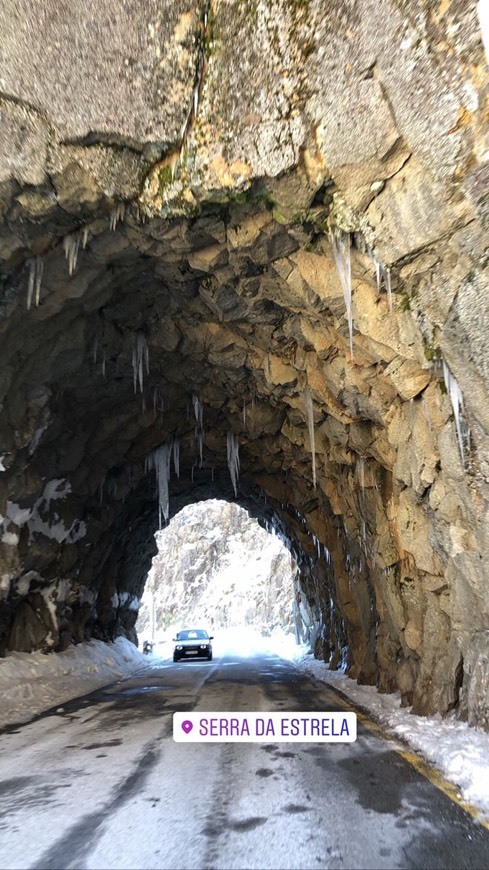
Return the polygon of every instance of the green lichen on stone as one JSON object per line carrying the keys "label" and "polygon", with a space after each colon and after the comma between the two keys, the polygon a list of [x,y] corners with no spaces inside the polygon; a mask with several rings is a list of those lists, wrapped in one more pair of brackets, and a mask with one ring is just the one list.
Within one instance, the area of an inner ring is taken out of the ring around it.
{"label": "green lichen on stone", "polygon": [[173,182],[174,178],[173,174],[173,170],[170,165],[166,165],[159,170],[159,182],[160,190],[162,190]]}
{"label": "green lichen on stone", "polygon": [[[402,312],[407,312],[411,310],[411,299],[409,295],[406,291],[402,291],[398,293],[399,299],[399,307]],[[429,348],[425,348],[425,355],[427,359],[430,359],[426,352]]]}

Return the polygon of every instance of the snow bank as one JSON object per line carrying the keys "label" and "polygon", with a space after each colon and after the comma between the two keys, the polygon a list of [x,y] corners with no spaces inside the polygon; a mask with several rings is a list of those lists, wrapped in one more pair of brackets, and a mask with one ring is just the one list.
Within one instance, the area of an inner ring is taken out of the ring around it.
{"label": "snow bank", "polygon": [[95,640],[72,647],[61,653],[25,653],[13,652],[0,661],[0,726],[25,722],[51,707],[92,691],[99,687],[131,674],[143,667],[149,667],[147,657],[142,655],[134,645],[125,638],[120,638],[110,644]]}
{"label": "snow bank", "polygon": [[386,731],[401,738],[415,750],[431,762],[452,782],[457,786],[464,800],[473,805],[489,820],[489,734],[451,717],[442,719],[440,715],[423,717],[412,714],[409,708],[400,708],[400,694],[380,694],[374,686],[361,686],[345,675],[345,671],[330,671],[325,663],[314,659],[311,654],[296,660],[297,665],[316,678],[338,689],[354,702],[370,712]]}

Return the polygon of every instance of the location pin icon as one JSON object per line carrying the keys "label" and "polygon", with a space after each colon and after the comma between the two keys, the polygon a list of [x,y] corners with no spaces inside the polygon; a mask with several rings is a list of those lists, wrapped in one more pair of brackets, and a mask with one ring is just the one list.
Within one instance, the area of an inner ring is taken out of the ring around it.
{"label": "location pin icon", "polygon": [[182,722],[182,728],[185,733],[188,734],[190,733],[193,727],[193,723],[189,720],[186,720]]}

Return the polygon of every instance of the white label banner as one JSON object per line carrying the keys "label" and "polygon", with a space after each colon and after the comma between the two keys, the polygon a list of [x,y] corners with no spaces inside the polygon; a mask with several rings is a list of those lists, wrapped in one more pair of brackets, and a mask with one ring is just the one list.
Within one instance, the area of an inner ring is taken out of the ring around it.
{"label": "white label banner", "polygon": [[299,742],[316,743],[355,742],[357,734],[357,717],[355,712],[269,712],[205,712],[178,713],[173,714],[173,740],[179,742]]}

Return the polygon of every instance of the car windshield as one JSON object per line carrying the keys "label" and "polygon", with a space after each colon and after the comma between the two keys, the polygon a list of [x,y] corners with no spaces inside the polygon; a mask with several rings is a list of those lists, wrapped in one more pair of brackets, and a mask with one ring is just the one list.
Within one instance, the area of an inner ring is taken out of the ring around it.
{"label": "car windshield", "polygon": [[188,630],[184,631],[178,632],[177,636],[177,640],[185,640],[204,639],[208,639],[208,635],[206,631],[202,630]]}

